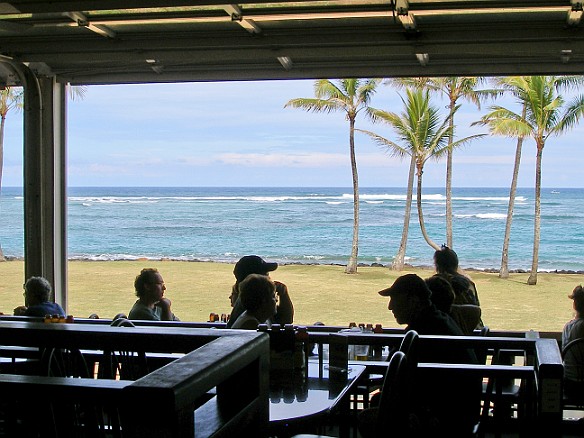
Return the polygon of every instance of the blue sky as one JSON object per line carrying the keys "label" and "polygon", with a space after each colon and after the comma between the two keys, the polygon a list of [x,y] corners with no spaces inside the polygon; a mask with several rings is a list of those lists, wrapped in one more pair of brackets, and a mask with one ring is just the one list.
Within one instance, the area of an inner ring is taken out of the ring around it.
{"label": "blue sky", "polygon": [[[308,113],[299,109],[283,108],[290,98],[313,97],[313,81],[225,82],[203,83],[96,86],[88,87],[86,98],[69,103],[68,134],[68,185],[74,186],[352,186],[348,147],[348,124],[342,113]],[[502,137],[485,137],[455,152],[453,182],[454,187],[506,187],[510,184],[516,141]],[[543,187],[584,187],[580,174],[584,163],[584,155],[579,149],[584,130],[582,124],[561,138],[549,138],[543,157]],[[361,187],[402,187],[406,185],[408,163],[389,156],[366,136],[358,133],[356,137],[357,161]],[[4,186],[22,186],[22,115],[11,113],[6,125]],[[458,136],[487,132],[485,128],[467,126],[481,114],[470,104],[464,102],[457,116]],[[535,145],[529,139],[524,146],[519,186],[532,188],[534,179]],[[396,90],[388,86],[381,86],[371,105],[385,110],[401,112],[401,103]],[[427,188],[444,186],[445,162],[429,162],[424,173],[424,184]],[[370,124],[361,116],[356,125],[392,138],[388,126]],[[437,100],[437,104],[444,108],[448,102]]]}

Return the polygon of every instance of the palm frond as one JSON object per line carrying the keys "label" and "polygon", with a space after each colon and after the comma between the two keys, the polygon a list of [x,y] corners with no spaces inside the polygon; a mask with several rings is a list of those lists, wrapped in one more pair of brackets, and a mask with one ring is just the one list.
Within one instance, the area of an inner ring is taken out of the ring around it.
{"label": "palm frond", "polygon": [[386,138],[368,130],[356,129],[356,131],[362,132],[370,137],[376,144],[384,149],[390,156],[394,156],[400,158],[411,155],[411,151],[404,148],[398,144]]}

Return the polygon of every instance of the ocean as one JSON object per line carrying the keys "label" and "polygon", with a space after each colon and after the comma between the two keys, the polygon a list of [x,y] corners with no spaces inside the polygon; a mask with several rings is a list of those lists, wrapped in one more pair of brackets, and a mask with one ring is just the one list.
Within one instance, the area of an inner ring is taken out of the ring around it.
{"label": "ocean", "polygon": [[[351,248],[353,213],[351,188],[296,188],[88,187],[70,187],[68,195],[68,250],[70,259],[95,260],[130,260],[139,258],[233,262],[243,255],[256,254],[280,263],[329,264],[346,264]],[[454,246],[463,268],[499,269],[508,201],[508,188],[453,188],[453,220]],[[541,271],[567,270],[584,271],[584,264],[580,253],[584,240],[584,221],[576,207],[584,201],[584,189],[545,188],[542,192],[542,217],[539,267]],[[402,231],[406,193],[405,188],[360,188],[359,264],[390,264],[399,246]],[[517,193],[509,254],[509,268],[513,270],[529,270],[532,263],[534,190],[522,188]],[[21,188],[7,187],[2,189],[0,200],[0,242],[6,256],[23,257],[23,201]],[[445,203],[444,188],[425,188],[423,198],[423,208],[428,234],[438,244],[445,243]],[[420,232],[414,198],[406,262],[416,266],[431,266],[433,251],[424,240]]]}

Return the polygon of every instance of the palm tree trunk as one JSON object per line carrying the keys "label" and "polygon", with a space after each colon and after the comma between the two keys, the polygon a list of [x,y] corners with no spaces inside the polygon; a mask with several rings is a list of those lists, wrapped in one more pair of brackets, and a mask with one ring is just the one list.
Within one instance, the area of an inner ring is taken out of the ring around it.
{"label": "palm tree trunk", "polygon": [[[501,264],[499,275],[499,277],[505,279],[509,277],[508,262],[508,252],[510,240],[511,227],[512,223],[516,193],[518,176],[521,158],[522,148],[524,137],[519,137],[517,140],[516,152],[515,157],[514,167],[510,191],[508,209],[504,239],[502,251]],[[522,116],[525,120],[527,107],[524,103],[523,108]]]}
{"label": "palm tree trunk", "polygon": [[405,207],[403,231],[399,248],[397,253],[392,263],[391,269],[397,271],[402,271],[404,267],[404,262],[405,258],[410,219],[411,215],[411,209],[413,193],[413,186],[415,170],[415,157],[413,154],[411,158],[408,180],[406,203]]}
{"label": "palm tree trunk", "polygon": [[354,134],[355,118],[350,118],[350,137],[349,141],[350,147],[350,154],[352,174],[353,184],[354,221],[353,224],[353,234],[351,254],[348,263],[346,267],[345,272],[349,274],[353,274],[357,272],[358,242],[359,218],[359,200],[358,177],[355,153]]}
{"label": "palm tree trunk", "polygon": [[422,169],[418,169],[417,178],[417,206],[419,222],[422,234],[424,238],[429,245],[436,250],[439,250],[440,248],[437,244],[430,239],[426,231],[423,217],[422,204],[422,176],[423,172]]}
{"label": "palm tree trunk", "polygon": [[532,264],[530,275],[527,281],[527,285],[536,285],[537,281],[538,257],[540,238],[541,205],[541,165],[543,148],[544,144],[538,144],[537,150],[536,165],[535,197],[534,231],[533,253]]}
{"label": "palm tree trunk", "polygon": [[[6,116],[2,115],[0,118],[0,192],[1,192],[3,172],[3,159],[4,151],[3,146],[4,136],[5,124]],[[6,260],[0,243],[0,262],[4,261]]]}
{"label": "palm tree trunk", "polygon": [[446,241],[449,248],[453,248],[452,214],[452,173],[453,151],[451,147],[454,135],[453,131],[454,127],[453,115],[455,104],[452,100],[450,103],[450,116],[449,127],[450,131],[449,136],[449,147],[447,153],[446,182]]}

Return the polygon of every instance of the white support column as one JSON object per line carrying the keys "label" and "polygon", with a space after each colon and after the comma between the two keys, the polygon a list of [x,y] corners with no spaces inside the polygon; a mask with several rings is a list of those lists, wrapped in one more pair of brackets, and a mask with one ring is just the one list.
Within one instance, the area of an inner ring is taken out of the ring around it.
{"label": "white support column", "polygon": [[67,297],[67,241],[66,237],[67,219],[66,170],[66,85],[57,83],[53,78],[44,77],[39,79],[44,110],[42,116],[42,179],[43,183],[41,189],[42,217],[42,263],[43,276],[48,279],[53,286],[55,294],[54,298],[66,311],[68,302]]}
{"label": "white support column", "polygon": [[43,268],[43,243],[42,234],[43,212],[41,199],[42,193],[42,111],[42,99],[38,80],[32,71],[25,66],[20,64],[13,65],[21,80],[24,90],[24,125],[23,176],[24,180],[23,184],[24,204],[25,278],[44,275]]}
{"label": "white support column", "polygon": [[27,66],[17,63],[7,62],[13,67],[24,89],[24,145],[23,149],[24,161],[24,201],[25,279],[31,276],[43,276],[49,280],[55,291],[55,300],[67,310],[67,252],[66,229],[67,220],[66,171],[66,86],[58,83],[52,78],[43,77],[39,79]]}

